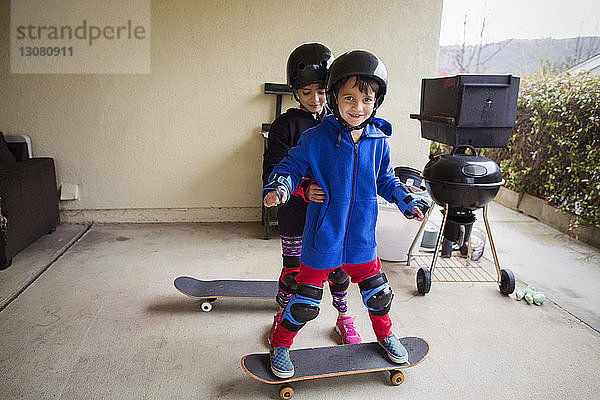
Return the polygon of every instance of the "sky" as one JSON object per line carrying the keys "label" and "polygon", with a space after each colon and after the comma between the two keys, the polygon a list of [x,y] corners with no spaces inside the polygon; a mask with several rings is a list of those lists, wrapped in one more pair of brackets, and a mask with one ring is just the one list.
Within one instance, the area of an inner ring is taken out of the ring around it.
{"label": "sky", "polygon": [[441,31],[440,36],[440,45],[462,44],[465,13],[467,14],[466,37],[466,44],[478,44],[480,40],[480,33],[484,14],[486,21],[483,37],[483,43],[499,42],[506,39],[513,38],[523,39],[552,38],[561,39],[582,36],[600,36],[600,0],[444,0]]}

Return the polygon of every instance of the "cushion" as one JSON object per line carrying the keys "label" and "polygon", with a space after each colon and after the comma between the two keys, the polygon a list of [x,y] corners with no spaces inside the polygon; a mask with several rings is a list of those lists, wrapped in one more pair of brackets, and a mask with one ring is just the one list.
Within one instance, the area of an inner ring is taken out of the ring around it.
{"label": "cushion", "polygon": [[0,165],[5,165],[15,163],[16,161],[15,157],[9,149],[6,143],[3,135],[1,131],[0,133]]}

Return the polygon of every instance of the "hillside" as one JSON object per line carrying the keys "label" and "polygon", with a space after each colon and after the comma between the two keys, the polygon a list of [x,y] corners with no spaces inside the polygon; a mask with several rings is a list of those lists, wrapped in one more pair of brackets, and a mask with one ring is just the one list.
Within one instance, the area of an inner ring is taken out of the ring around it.
{"label": "hillside", "polygon": [[[477,46],[466,46],[463,53],[462,46],[457,45],[440,47],[438,68],[438,75],[452,75],[463,72],[494,73],[510,73],[515,75],[524,76],[538,72],[558,72],[566,69],[600,52],[600,37],[581,37],[568,39],[538,39],[532,40],[512,39],[497,43],[483,45],[481,49]],[[479,57],[479,67],[477,62]]]}

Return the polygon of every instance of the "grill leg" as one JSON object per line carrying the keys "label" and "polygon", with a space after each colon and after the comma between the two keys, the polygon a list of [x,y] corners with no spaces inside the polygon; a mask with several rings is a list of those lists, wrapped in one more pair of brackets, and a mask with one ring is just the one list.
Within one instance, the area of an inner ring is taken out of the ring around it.
{"label": "grill leg", "polygon": [[500,283],[502,274],[497,255],[490,228],[487,216],[487,204],[483,209],[483,217],[490,245],[491,250],[493,257],[497,273],[497,279],[499,285]]}
{"label": "grill leg", "polygon": [[412,255],[412,252],[416,244],[424,229],[429,217],[431,213],[435,207],[435,203],[432,203],[432,204],[427,213],[426,216],[425,220],[422,222],[420,227],[416,235],[413,240],[408,252],[406,266],[410,266],[411,259]]}
{"label": "grill leg", "polygon": [[437,262],[438,254],[443,238],[443,234],[448,213],[449,209],[449,207],[447,203],[444,207],[443,215],[443,219],[440,228],[435,248],[433,255],[432,262],[430,269],[430,274],[432,279],[433,279],[433,275],[436,262]]}

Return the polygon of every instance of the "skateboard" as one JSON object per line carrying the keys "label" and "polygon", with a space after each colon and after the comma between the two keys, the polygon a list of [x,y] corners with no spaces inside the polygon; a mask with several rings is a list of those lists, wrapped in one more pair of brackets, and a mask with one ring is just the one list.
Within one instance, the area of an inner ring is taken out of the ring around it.
{"label": "skateboard", "polygon": [[195,299],[203,300],[201,307],[202,311],[207,312],[212,311],[212,303],[219,298],[237,298],[260,299],[275,299],[278,289],[278,281],[240,280],[200,280],[190,277],[182,276],[175,279],[174,284],[175,288],[185,295]]}
{"label": "skateboard", "polygon": [[372,372],[389,371],[391,384],[395,386],[400,385],[404,380],[404,376],[401,370],[411,367],[420,363],[428,356],[430,348],[428,341],[418,337],[404,337],[399,339],[408,351],[409,357],[409,362],[404,364],[397,364],[390,361],[384,349],[376,342],[322,347],[304,348],[290,351],[290,355],[295,368],[295,375],[290,378],[278,378],[270,370],[269,353],[257,353],[245,355],[241,361],[241,365],[245,372],[255,379],[268,384],[284,384],[278,393],[281,399],[291,399],[295,393],[289,383],[306,380]]}

